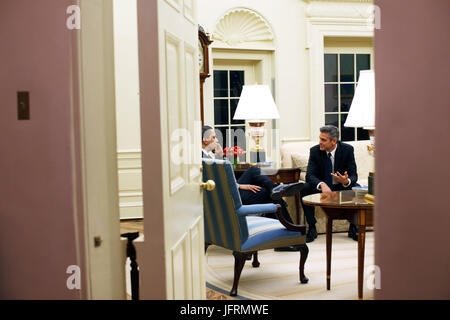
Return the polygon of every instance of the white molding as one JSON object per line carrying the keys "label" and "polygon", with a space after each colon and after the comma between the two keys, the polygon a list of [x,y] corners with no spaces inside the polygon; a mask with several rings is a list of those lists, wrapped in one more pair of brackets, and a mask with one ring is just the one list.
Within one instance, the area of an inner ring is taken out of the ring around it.
{"label": "white molding", "polygon": [[[196,8],[195,7],[196,3],[195,2],[191,0],[191,3],[192,7],[190,8],[187,6],[186,5],[187,0],[183,0],[183,12],[184,16],[188,21],[194,25],[195,25],[195,20],[194,15],[195,17],[195,12]],[[189,12],[190,11],[192,12]]]}
{"label": "white molding", "polygon": [[269,46],[273,47],[273,42],[275,38],[272,27],[263,16],[253,10],[243,7],[239,7],[228,10],[218,21],[215,25],[214,31],[212,35],[213,40],[219,44],[215,47],[236,48],[248,47],[248,44],[252,44],[251,47],[265,46]]}
{"label": "white molding", "polygon": [[141,153],[141,149],[123,149],[121,150],[117,150],[117,152],[119,155],[123,154],[138,153],[140,154]]}
{"label": "white molding", "polygon": [[338,17],[353,18],[357,18],[366,19],[373,18],[374,7],[371,2],[365,2],[355,1],[351,2],[323,1],[315,1],[317,2],[310,3],[306,11],[306,17]]}
{"label": "white molding", "polygon": [[182,0],[165,0],[167,4],[168,4],[176,10],[176,11],[181,12],[181,7],[182,5],[180,1]]}
{"label": "white molding", "polygon": [[138,201],[136,202],[132,202],[122,203],[120,204],[120,208],[135,207],[143,207],[143,203],[142,201]]}

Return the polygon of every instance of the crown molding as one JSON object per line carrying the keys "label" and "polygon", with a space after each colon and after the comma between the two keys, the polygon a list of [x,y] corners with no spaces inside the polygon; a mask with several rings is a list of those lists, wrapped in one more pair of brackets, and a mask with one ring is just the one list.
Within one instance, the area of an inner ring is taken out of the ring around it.
{"label": "crown molding", "polygon": [[306,16],[309,18],[335,18],[358,19],[373,19],[374,9],[372,1],[359,0],[349,1],[334,1],[326,0],[328,1],[318,0],[309,0],[308,3],[309,3],[306,10]]}

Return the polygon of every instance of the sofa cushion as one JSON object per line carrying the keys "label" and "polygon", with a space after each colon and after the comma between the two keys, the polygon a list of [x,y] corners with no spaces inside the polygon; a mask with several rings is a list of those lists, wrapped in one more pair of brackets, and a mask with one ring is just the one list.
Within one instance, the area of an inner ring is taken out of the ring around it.
{"label": "sofa cushion", "polygon": [[291,154],[292,162],[294,167],[297,167],[301,169],[300,179],[303,180],[305,180],[309,158],[309,152],[308,154],[304,154],[296,152],[295,152]]}

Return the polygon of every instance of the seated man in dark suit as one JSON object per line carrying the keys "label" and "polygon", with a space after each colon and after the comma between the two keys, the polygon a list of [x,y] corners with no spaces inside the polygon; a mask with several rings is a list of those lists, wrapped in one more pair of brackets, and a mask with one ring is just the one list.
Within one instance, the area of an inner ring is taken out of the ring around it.
{"label": "seated man in dark suit", "polygon": [[[284,196],[290,196],[294,195],[300,191],[303,185],[302,183],[295,183],[280,185],[275,184],[268,176],[261,173],[261,169],[258,167],[251,167],[245,171],[237,181],[239,191],[243,205],[270,203],[280,204],[282,209],[282,213],[286,220],[292,223],[292,220],[287,209],[287,203],[281,198]],[[222,148],[216,138],[214,129],[209,126],[203,126],[202,131],[202,158],[210,158],[223,159],[223,153]],[[279,248],[279,251],[298,250],[298,248]],[[267,217],[276,218],[275,214]]]}
{"label": "seated man in dark suit", "polygon": [[[356,184],[358,177],[353,147],[351,145],[338,141],[339,131],[335,126],[328,125],[320,128],[319,145],[311,147],[306,176],[306,183],[301,192],[301,197],[316,193],[329,193],[334,191],[347,190],[351,190]],[[314,214],[314,207],[305,205],[302,201],[302,205],[309,228],[307,235],[307,242],[312,242],[317,237],[317,233],[315,225],[316,221]],[[357,241],[357,230],[355,225],[351,223],[348,236]]]}

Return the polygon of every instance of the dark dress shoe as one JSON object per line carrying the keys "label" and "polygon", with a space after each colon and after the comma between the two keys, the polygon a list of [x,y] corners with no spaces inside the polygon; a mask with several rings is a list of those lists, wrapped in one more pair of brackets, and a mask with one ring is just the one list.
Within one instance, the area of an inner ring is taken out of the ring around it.
{"label": "dark dress shoe", "polygon": [[271,198],[274,200],[278,200],[282,198],[283,197],[287,197],[292,196],[298,193],[302,190],[304,183],[300,182],[296,182],[298,183],[282,184],[273,188],[271,194]]}
{"label": "dark dress shoe", "polygon": [[290,252],[299,251],[301,247],[293,245],[295,246],[290,246],[275,248],[274,251],[279,252]]}
{"label": "dark dress shoe", "polygon": [[310,227],[307,233],[306,238],[306,242],[309,243],[314,241],[317,237],[317,232],[315,227]]}
{"label": "dark dress shoe", "polygon": [[358,231],[356,225],[352,224],[351,223],[349,229],[348,233],[348,237],[352,238],[354,241],[358,241]]}

